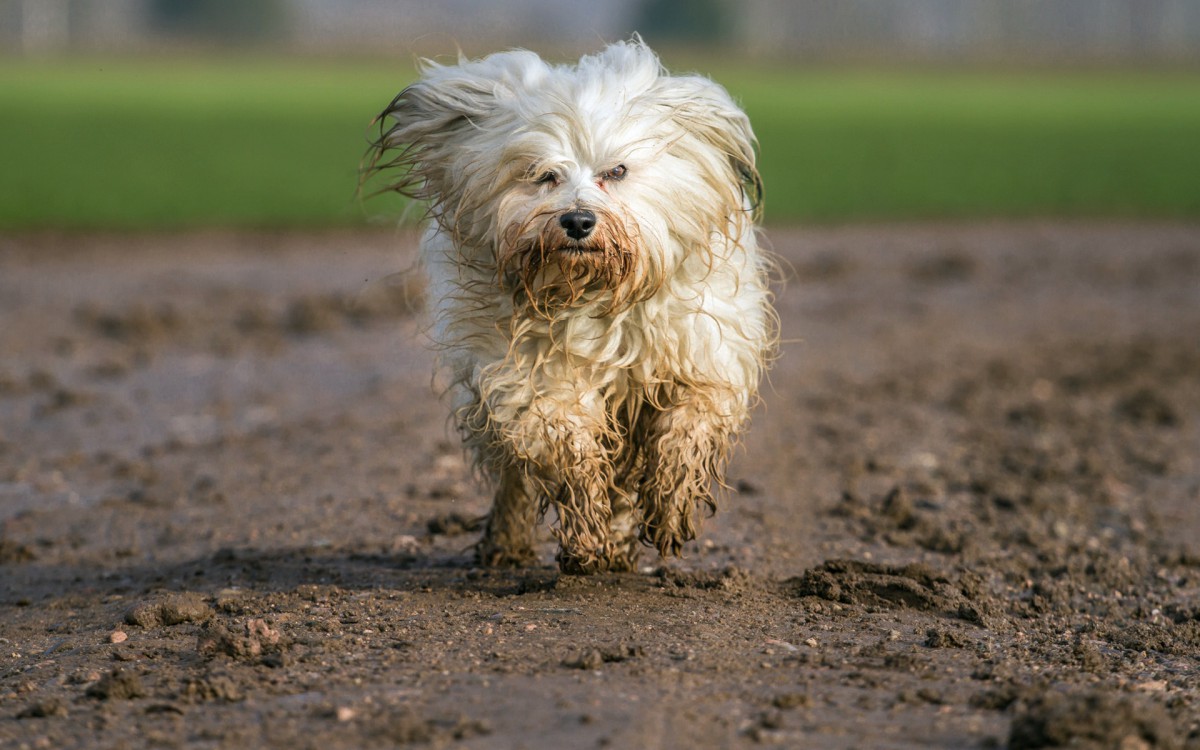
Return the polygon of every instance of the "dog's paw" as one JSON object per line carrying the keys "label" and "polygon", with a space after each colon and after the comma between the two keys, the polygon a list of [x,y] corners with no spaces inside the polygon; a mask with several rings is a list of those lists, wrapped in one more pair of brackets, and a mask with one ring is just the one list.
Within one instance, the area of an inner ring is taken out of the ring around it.
{"label": "dog's paw", "polygon": [[689,523],[680,523],[676,522],[657,525],[646,524],[641,531],[641,542],[658,550],[661,557],[666,558],[681,556],[683,545],[696,538],[696,529]]}
{"label": "dog's paw", "polygon": [[538,555],[531,547],[504,547],[496,545],[485,539],[476,544],[474,552],[477,564],[486,567],[508,568],[519,567],[528,567],[538,564]]}
{"label": "dog's paw", "polygon": [[562,573],[572,575],[586,575],[607,572],[630,572],[636,570],[637,552],[636,547],[610,548],[592,552],[560,550],[556,558]]}

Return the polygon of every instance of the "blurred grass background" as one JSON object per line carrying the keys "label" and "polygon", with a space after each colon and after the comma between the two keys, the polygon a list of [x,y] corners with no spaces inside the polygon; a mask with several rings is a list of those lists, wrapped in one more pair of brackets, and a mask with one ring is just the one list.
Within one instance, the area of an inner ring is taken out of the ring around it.
{"label": "blurred grass background", "polygon": [[[766,218],[770,223],[997,217],[1200,217],[1200,72],[1106,71],[1011,72],[823,69],[746,65],[674,65],[668,56],[667,66],[702,72],[724,83],[749,112],[761,143],[760,167],[766,184]],[[394,222],[403,207],[394,195],[361,202],[355,197],[358,164],[366,148],[370,120],[413,75],[411,67],[398,62],[233,58],[0,60],[0,229],[133,229],[201,226],[308,227]]]}

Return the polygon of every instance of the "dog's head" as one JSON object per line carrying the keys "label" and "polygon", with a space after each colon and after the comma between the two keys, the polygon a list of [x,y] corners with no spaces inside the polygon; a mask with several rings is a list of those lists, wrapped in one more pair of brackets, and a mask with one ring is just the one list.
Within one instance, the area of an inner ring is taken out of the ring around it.
{"label": "dog's head", "polygon": [[653,52],[636,38],[580,60],[576,66],[551,66],[528,51],[505,52],[451,66],[425,63],[420,80],[402,91],[380,115],[381,133],[369,156],[368,173],[384,172],[396,175],[387,188],[426,202],[439,230],[450,235],[466,262],[494,266],[499,282],[535,300],[571,304],[593,289],[611,290],[614,306],[647,296],[690,254],[705,253],[738,240],[754,218],[761,196],[750,123],[723,88],[702,76],[667,76]]}

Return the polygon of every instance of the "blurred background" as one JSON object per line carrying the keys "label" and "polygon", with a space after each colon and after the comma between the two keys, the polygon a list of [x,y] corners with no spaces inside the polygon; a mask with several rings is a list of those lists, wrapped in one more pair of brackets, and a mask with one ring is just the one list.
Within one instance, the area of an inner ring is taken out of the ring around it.
{"label": "blurred background", "polygon": [[723,83],[748,110],[760,139],[768,221],[781,223],[1050,216],[1196,218],[1200,208],[1200,0],[424,0],[0,0],[0,229],[131,229],[201,226],[324,226],[393,222],[403,205],[393,196],[361,201],[355,190],[372,118],[412,77],[416,56],[452,59],[520,45],[565,62],[638,31],[674,70],[702,72]]}

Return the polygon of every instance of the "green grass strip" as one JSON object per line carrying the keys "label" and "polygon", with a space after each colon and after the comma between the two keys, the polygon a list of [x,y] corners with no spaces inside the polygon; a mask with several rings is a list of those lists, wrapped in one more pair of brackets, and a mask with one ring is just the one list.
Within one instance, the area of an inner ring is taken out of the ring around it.
{"label": "green grass strip", "polygon": [[[1049,216],[1088,217],[1200,218],[1200,75],[1184,73],[1033,73],[803,71],[730,66],[705,72],[723,82],[748,110],[760,139],[768,222]],[[140,229],[200,226],[313,227],[393,221],[403,206],[391,195],[361,204],[355,197],[358,163],[365,149],[369,121],[414,74],[404,63],[235,60],[72,60],[56,62],[0,61],[0,228]]]}

